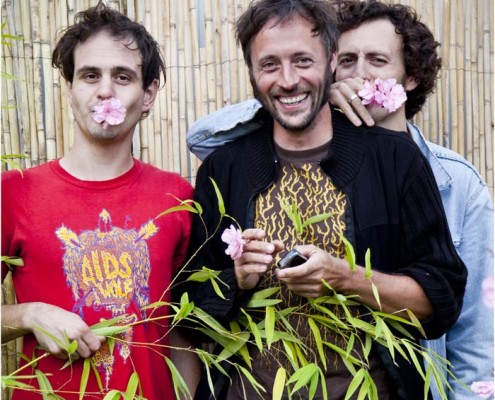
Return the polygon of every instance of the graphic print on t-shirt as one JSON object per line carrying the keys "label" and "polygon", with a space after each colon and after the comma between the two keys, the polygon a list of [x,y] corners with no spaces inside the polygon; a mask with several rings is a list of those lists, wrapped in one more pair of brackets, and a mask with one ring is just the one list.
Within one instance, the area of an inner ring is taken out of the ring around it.
{"label": "graphic print on t-shirt", "polygon": [[[143,308],[149,304],[149,278],[151,270],[149,251],[146,240],[158,233],[158,229],[151,219],[138,229],[124,229],[112,226],[111,216],[104,208],[99,215],[97,229],[85,231],[78,235],[68,227],[62,226],[56,230],[55,234],[63,242],[65,251],[63,258],[63,266],[68,286],[71,288],[75,303],[72,311],[78,314],[84,319],[84,306],[96,310],[105,309],[111,312],[112,317],[125,314],[130,304],[134,303],[136,309],[143,310],[141,317],[145,317]],[[107,346],[103,346],[95,355],[94,360],[96,365],[105,371],[107,384],[111,374],[114,358]],[[116,349],[125,361],[131,353],[127,344],[132,338],[132,329],[121,335],[122,341],[117,341]],[[126,324],[139,320],[138,316],[131,314],[121,323]]]}

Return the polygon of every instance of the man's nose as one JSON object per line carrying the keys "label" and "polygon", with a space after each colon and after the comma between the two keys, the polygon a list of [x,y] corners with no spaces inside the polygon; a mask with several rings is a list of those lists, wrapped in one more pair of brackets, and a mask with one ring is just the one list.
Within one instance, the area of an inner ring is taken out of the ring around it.
{"label": "man's nose", "polygon": [[113,83],[111,78],[109,77],[102,77],[99,83],[97,95],[99,99],[105,99],[110,98],[114,96]]}
{"label": "man's nose", "polygon": [[282,66],[280,75],[279,86],[287,90],[293,89],[299,82],[300,77],[297,72],[297,68],[289,64]]}

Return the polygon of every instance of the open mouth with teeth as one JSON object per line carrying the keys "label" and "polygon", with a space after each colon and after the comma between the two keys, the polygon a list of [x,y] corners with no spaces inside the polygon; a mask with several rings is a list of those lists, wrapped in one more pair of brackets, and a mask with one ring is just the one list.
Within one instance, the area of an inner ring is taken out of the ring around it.
{"label": "open mouth with teeth", "polygon": [[305,94],[301,94],[296,96],[288,97],[279,97],[278,99],[282,104],[287,105],[292,105],[300,103],[305,100],[308,96],[308,95],[306,92]]}

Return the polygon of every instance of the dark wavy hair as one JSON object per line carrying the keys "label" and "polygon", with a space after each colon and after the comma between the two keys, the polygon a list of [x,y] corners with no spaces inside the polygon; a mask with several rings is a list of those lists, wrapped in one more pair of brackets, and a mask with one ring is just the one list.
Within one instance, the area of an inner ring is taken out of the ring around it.
{"label": "dark wavy hair", "polygon": [[405,70],[408,77],[414,78],[419,86],[407,93],[406,110],[406,118],[410,119],[422,108],[428,95],[434,91],[441,67],[442,61],[437,52],[438,43],[427,26],[420,21],[414,9],[404,5],[396,4],[387,4],[371,0],[369,1],[345,1],[336,5],[338,9],[338,21],[340,33],[351,30],[366,22],[381,19],[388,19],[395,27],[396,33],[402,35]]}
{"label": "dark wavy hair", "polygon": [[323,0],[258,0],[250,3],[247,9],[238,19],[236,25],[236,36],[237,44],[241,46],[246,64],[251,69],[252,64],[251,55],[251,44],[254,37],[258,34],[268,21],[274,18],[277,23],[282,23],[287,21],[297,15],[302,17],[308,21],[313,25],[313,34],[320,37],[323,45],[327,53],[328,60],[330,60],[332,53],[336,50],[338,34],[335,9],[329,1]]}
{"label": "dark wavy hair", "polygon": [[89,38],[103,31],[108,32],[111,36],[121,39],[131,37],[133,42],[127,46],[132,49],[131,45],[136,45],[141,54],[142,62],[143,89],[147,89],[156,78],[159,83],[162,73],[165,83],[166,78],[164,62],[158,44],[142,25],[131,20],[116,10],[109,8],[100,1],[97,5],[79,13],[75,17],[74,24],[65,29],[62,36],[57,43],[52,55],[52,65],[59,69],[65,80],[72,83],[74,75],[74,50],[79,43],[83,43]]}

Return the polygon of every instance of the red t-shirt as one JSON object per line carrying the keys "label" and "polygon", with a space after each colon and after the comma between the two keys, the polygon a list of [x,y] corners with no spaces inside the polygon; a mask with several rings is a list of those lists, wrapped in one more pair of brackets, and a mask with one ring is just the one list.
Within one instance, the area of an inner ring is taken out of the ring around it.
{"label": "red t-shirt", "polygon": [[[171,213],[156,219],[161,212],[179,204],[177,199],[192,199],[193,187],[177,174],[162,171],[150,165],[134,160],[134,167],[122,176],[108,181],[81,181],[70,175],[55,161],[24,171],[22,176],[18,171],[10,171],[2,174],[2,255],[20,256],[26,265],[13,269],[13,280],[18,302],[43,302],[56,305],[79,315],[90,325],[126,313],[129,322],[140,320],[151,312],[144,307],[159,300],[170,301],[170,283],[173,275],[184,262],[190,233],[191,215],[185,211]],[[132,373],[137,371],[144,398],[160,400],[174,398],[171,378],[163,356],[169,356],[167,318],[136,325],[122,337],[126,343],[116,342],[112,354],[105,344],[94,357],[104,390],[101,394],[96,379],[91,371],[85,398],[103,398],[106,392],[113,389],[125,391]],[[83,364],[82,360],[75,361],[72,366],[61,370],[65,362],[49,355],[38,363],[37,368],[47,375],[53,388],[65,399],[78,398]],[[37,343],[33,335],[25,335],[22,353],[29,357],[43,352],[35,349]],[[16,390],[13,399],[41,398],[39,394]],[[153,318],[169,314],[168,308],[163,307],[153,312]],[[2,264],[2,281],[8,269]],[[35,379],[28,383],[37,386]]]}

